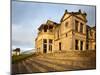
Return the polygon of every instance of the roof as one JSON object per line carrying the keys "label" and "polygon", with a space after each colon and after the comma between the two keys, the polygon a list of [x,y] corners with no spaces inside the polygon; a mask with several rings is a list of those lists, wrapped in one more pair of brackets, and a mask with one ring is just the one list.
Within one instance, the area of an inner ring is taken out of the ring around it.
{"label": "roof", "polygon": [[16,51],[20,52],[20,48],[17,48],[12,51]]}
{"label": "roof", "polygon": [[96,26],[91,27],[88,25],[86,25],[88,30],[89,29],[92,30],[90,29],[96,30]]}
{"label": "roof", "polygon": [[58,25],[59,25],[59,24],[50,20],[46,20],[48,21],[44,24],[40,24],[42,25],[37,29],[40,30],[45,26],[52,25],[50,26]]}
{"label": "roof", "polygon": [[[64,14],[60,21],[61,22],[62,22],[64,17],[65,17],[66,14],[70,14],[69,17],[66,18],[68,18],[73,15],[74,16],[86,22],[87,22],[86,17],[87,15],[84,11],[82,14],[81,10],[80,8],[78,12],[68,12],[66,9]],[[43,28],[44,28],[44,26],[52,25],[53,26],[59,26],[60,24],[52,21],[50,20],[46,20],[48,21],[44,24],[40,24],[42,25],[37,29],[40,30]],[[81,18],[77,16],[77,15],[81,14],[82,15],[84,19]]]}
{"label": "roof", "polygon": [[84,18],[88,15],[84,12],[83,14],[81,11],[81,10],[80,8],[78,12],[68,12],[66,9],[64,14],[60,21],[61,22],[62,22],[64,17],[65,17],[66,14],[70,14],[70,16],[73,15],[73,16],[81,14]]}
{"label": "roof", "polygon": [[96,26],[95,26],[93,27],[91,28],[95,30],[96,30]]}

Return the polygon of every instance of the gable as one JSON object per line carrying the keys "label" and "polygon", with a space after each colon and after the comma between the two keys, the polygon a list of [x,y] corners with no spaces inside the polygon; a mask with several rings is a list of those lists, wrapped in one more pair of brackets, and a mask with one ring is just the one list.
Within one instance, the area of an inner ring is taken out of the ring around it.
{"label": "gable", "polygon": [[86,20],[86,17],[84,15],[80,14],[76,15],[76,16],[84,20]]}
{"label": "gable", "polygon": [[70,16],[70,14],[66,14],[63,19],[64,20]]}
{"label": "gable", "polygon": [[87,22],[86,16],[88,15],[84,12],[83,14],[80,9],[78,12],[67,12],[67,10],[65,10],[65,12],[63,16],[60,21],[61,22],[67,19],[72,16],[74,16],[79,19],[84,21]]}
{"label": "gable", "polygon": [[65,11],[65,12],[60,21],[61,23],[63,21],[71,15]]}

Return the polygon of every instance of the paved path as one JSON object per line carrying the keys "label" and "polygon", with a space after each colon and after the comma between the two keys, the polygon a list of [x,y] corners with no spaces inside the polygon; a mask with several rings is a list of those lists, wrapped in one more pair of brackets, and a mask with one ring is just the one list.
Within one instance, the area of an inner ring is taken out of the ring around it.
{"label": "paved path", "polygon": [[72,66],[73,63],[67,62],[70,60],[65,60],[61,59],[63,60],[59,59],[46,58],[40,57],[31,57],[27,59],[16,64],[13,64],[12,67],[12,73],[13,75],[17,74],[21,74],[34,73],[48,72],[63,71],[75,70],[82,69],[82,67],[78,66]]}

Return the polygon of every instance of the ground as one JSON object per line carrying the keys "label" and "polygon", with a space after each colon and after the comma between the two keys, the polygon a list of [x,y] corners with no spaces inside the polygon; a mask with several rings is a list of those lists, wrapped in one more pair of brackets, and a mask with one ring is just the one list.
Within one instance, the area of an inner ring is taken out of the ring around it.
{"label": "ground", "polygon": [[[93,51],[92,53],[90,52],[87,54],[85,55],[83,54],[87,52],[84,52],[80,54],[81,53],[75,53],[77,52],[73,53],[69,52],[70,53],[66,52],[67,53],[63,52],[61,53],[46,54],[42,54],[38,56],[32,56],[26,59],[16,63],[12,64],[12,73],[13,75],[17,74],[21,74],[34,73],[49,72],[65,71],[78,70],[94,69],[96,68],[95,54]],[[89,58],[87,57],[90,56]]]}

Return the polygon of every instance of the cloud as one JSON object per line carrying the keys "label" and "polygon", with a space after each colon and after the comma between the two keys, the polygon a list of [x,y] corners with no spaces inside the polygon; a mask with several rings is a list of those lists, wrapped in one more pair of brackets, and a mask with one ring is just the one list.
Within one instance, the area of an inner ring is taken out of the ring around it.
{"label": "cloud", "polygon": [[32,28],[30,27],[25,26],[27,25],[23,26],[25,25],[20,25],[12,24],[12,45],[18,47],[22,47],[23,49],[23,47],[27,48],[31,47],[29,48],[34,48],[34,43],[33,45],[34,41],[33,43],[34,37],[33,38]]}

